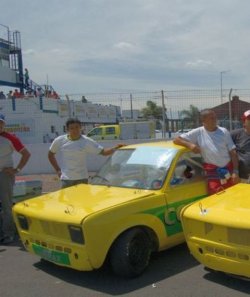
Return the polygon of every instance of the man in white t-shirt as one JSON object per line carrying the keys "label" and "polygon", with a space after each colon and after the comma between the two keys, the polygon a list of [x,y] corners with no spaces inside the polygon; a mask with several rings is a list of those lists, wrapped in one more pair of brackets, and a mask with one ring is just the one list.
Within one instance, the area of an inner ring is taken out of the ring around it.
{"label": "man in white t-shirt", "polygon": [[[81,134],[81,122],[75,118],[67,119],[66,126],[68,134],[57,137],[52,143],[49,150],[48,157],[51,164],[60,178],[62,182],[62,188],[68,187],[82,183],[88,183],[88,172],[86,160],[86,155],[90,153],[91,154],[100,154],[104,156],[110,155],[118,148],[123,146],[122,144],[118,144],[118,145],[112,148],[107,148],[105,149],[99,144],[95,141]],[[55,154],[59,152],[61,153],[61,162],[60,167],[57,161],[55,155]]]}
{"label": "man in white t-shirt", "polygon": [[217,120],[215,112],[209,109],[201,111],[201,119],[203,126],[192,130],[179,136],[174,139],[174,143],[188,148],[195,153],[200,153],[203,159],[203,165],[208,181],[208,193],[211,194],[215,193],[224,188],[229,187],[239,182],[238,171],[238,161],[235,144],[233,142],[228,130],[222,127],[217,126]]}

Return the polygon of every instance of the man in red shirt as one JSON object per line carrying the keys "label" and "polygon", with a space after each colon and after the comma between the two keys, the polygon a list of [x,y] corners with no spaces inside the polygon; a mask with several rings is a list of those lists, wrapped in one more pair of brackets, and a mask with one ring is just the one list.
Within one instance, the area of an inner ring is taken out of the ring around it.
{"label": "man in red shirt", "polygon": [[[5,118],[3,114],[0,114],[0,200],[1,204],[0,219],[0,244],[8,244],[14,241],[15,233],[15,227],[14,222],[12,216],[12,202],[13,188],[15,180],[15,174],[21,171],[27,162],[30,157],[30,153],[16,136],[10,133],[4,131],[5,123]],[[13,155],[14,150],[21,154],[21,158],[16,168],[13,167]]]}

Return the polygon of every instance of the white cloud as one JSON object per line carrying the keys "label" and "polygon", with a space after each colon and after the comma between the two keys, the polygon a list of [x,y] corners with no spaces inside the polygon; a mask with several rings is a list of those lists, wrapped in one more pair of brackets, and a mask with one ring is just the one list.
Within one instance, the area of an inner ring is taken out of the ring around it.
{"label": "white cloud", "polygon": [[197,68],[202,67],[206,67],[212,65],[212,62],[211,61],[207,61],[200,59],[196,59],[198,60],[187,62],[186,65],[188,67],[193,67]]}
{"label": "white cloud", "polygon": [[115,44],[114,43],[114,47],[120,49],[126,49],[124,50],[129,49],[133,49],[134,47],[134,45],[128,42],[120,42]]}
{"label": "white cloud", "polygon": [[228,82],[239,88],[247,88],[250,81],[249,69],[250,65],[249,55],[250,39],[250,21],[249,16],[250,2],[233,0],[210,1],[200,0],[128,0],[124,1],[110,0],[75,0],[71,2],[64,0],[44,0],[42,5],[35,1],[1,0],[1,23],[8,26],[12,30],[21,31],[24,66],[28,68],[31,75],[38,83],[48,75],[61,92],[69,92],[90,90],[103,91],[120,86],[124,89],[137,88],[166,89],[173,86],[181,87],[218,87],[218,73],[225,69],[231,69],[231,75],[227,77]]}
{"label": "white cloud", "polygon": [[26,56],[30,55],[34,55],[35,54],[35,50],[33,49],[29,49],[22,51],[23,56],[24,55],[28,55]]}

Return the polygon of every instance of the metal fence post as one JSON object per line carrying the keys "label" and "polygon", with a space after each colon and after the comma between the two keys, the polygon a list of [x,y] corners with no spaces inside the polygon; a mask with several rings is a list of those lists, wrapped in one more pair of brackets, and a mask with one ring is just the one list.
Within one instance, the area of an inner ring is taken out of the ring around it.
{"label": "metal fence post", "polygon": [[233,90],[231,87],[229,94],[229,130],[232,131],[232,109],[231,102],[231,98],[232,90]]}
{"label": "metal fence post", "polygon": [[131,115],[131,119],[133,119],[133,98],[131,92],[130,95],[130,109]]}
{"label": "metal fence post", "polygon": [[166,138],[166,120],[165,107],[164,96],[164,92],[162,89],[161,93],[162,101],[162,118],[163,122],[162,133],[163,138]]}

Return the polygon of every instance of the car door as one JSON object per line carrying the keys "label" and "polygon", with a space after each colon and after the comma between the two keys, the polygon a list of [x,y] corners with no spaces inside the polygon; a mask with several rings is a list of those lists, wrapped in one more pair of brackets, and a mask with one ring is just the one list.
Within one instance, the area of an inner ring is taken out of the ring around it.
{"label": "car door", "polygon": [[177,235],[182,232],[182,228],[180,220],[180,211],[183,206],[199,199],[203,198],[207,196],[207,186],[203,168],[200,155],[190,152],[186,152],[179,156],[174,166],[174,169],[170,178],[168,184],[166,192],[166,200],[167,208],[165,216],[165,222],[167,226],[167,232],[168,236],[172,236]]}

